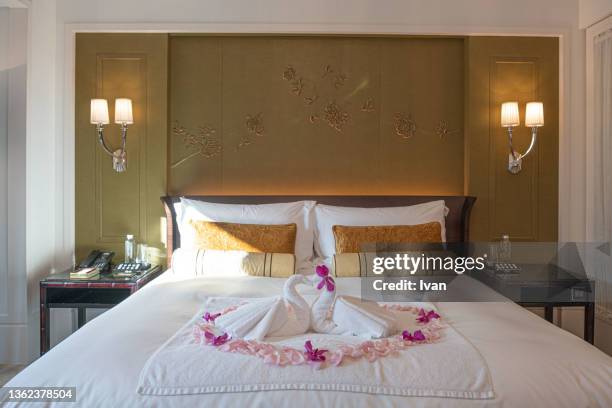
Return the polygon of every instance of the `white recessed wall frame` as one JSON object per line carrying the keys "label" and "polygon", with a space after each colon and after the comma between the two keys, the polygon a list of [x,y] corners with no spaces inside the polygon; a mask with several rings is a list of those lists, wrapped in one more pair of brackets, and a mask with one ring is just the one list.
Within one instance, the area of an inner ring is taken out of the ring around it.
{"label": "white recessed wall frame", "polygon": [[[571,34],[573,29],[562,27],[557,28],[470,26],[431,26],[384,24],[276,24],[185,23],[107,24],[90,24],[66,24],[64,35],[64,80],[63,161],[63,235],[63,260],[66,265],[74,250],[75,212],[74,182],[75,116],[75,37],[77,33],[190,33],[229,34],[294,34],[365,35],[440,35],[463,36],[546,36],[559,38],[559,218],[558,223],[559,241],[584,241],[584,165],[583,149],[584,127],[584,102],[583,85],[575,82],[584,68],[584,61],[581,55],[582,37]],[[556,320],[562,325],[562,315],[560,310]]]}
{"label": "white recessed wall frame", "polygon": [[[582,75],[584,67],[582,52],[584,44],[568,10],[563,12],[564,23],[530,27],[494,26],[473,24],[464,26],[448,25],[315,23],[76,23],[74,21],[94,19],[91,9],[71,8],[54,12],[54,1],[33,3],[29,11],[29,57],[32,61],[28,68],[28,150],[27,165],[29,185],[27,192],[28,236],[26,249],[30,255],[27,259],[28,301],[28,359],[34,359],[38,352],[38,318],[37,295],[38,280],[51,271],[64,269],[72,263],[75,239],[75,138],[94,135],[75,135],[75,35],[79,32],[261,34],[430,35],[550,36],[559,38],[559,90],[560,94],[559,119],[560,170],[559,181],[559,237],[563,240],[579,240],[583,238],[584,182],[582,149],[584,101]],[[55,328],[63,332],[53,337],[59,339],[69,333],[70,327],[54,323]],[[44,224],[45,235],[35,236],[32,231],[40,230],[40,221]]]}

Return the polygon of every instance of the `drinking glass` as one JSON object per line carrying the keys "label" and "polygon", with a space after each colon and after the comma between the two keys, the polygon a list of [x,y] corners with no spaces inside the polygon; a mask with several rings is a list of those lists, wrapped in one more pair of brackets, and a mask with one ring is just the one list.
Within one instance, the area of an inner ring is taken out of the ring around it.
{"label": "drinking glass", "polygon": [[136,262],[144,264],[148,263],[147,254],[147,245],[145,244],[138,244],[137,249],[137,253]]}

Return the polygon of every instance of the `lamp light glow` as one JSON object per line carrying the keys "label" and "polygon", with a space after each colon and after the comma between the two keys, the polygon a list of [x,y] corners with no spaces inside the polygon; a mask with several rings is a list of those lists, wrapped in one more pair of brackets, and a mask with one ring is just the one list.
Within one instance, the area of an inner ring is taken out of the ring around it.
{"label": "lamp light glow", "polygon": [[540,127],[544,126],[543,102],[529,102],[526,106],[525,122],[525,126],[533,128],[534,127]]}
{"label": "lamp light glow", "polygon": [[115,101],[115,123],[125,125],[129,124],[133,124],[132,102],[131,99],[125,98],[117,98]]}
{"label": "lamp light glow", "polygon": [[501,109],[501,127],[514,127],[520,125],[520,118],[519,113],[518,102],[503,102]]}
{"label": "lamp light glow", "polygon": [[91,99],[90,112],[90,123],[98,125],[104,125],[109,124],[109,119],[108,104],[106,99]]}

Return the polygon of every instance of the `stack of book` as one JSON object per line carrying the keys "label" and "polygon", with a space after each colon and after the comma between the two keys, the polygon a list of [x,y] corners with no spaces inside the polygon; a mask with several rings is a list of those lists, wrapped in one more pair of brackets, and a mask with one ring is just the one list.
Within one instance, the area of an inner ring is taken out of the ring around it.
{"label": "stack of book", "polygon": [[88,267],[90,268],[84,268],[80,269],[70,272],[70,279],[90,279],[95,278],[99,276],[99,271],[97,268],[93,267]]}

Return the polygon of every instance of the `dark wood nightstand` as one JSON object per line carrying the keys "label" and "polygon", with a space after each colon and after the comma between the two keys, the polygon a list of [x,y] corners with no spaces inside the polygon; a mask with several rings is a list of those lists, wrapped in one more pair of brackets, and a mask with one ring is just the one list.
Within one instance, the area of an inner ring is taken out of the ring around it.
{"label": "dark wood nightstand", "polygon": [[158,265],[154,265],[149,269],[131,277],[124,278],[116,277],[109,273],[103,274],[91,279],[70,279],[70,271],[51,275],[40,281],[40,352],[42,356],[50,347],[50,308],[76,308],[78,312],[78,328],[82,327],[85,323],[85,313],[87,308],[100,308],[105,309],[112,308],[162,273],[162,268]]}

